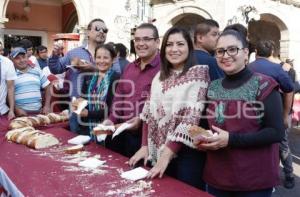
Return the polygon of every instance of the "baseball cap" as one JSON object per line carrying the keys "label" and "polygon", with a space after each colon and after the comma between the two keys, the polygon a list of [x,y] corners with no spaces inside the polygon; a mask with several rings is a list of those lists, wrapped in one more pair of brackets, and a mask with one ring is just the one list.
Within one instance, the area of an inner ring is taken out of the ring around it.
{"label": "baseball cap", "polygon": [[17,47],[13,49],[10,54],[10,57],[13,58],[17,57],[19,54],[26,54],[26,53],[25,49],[21,48],[22,47]]}

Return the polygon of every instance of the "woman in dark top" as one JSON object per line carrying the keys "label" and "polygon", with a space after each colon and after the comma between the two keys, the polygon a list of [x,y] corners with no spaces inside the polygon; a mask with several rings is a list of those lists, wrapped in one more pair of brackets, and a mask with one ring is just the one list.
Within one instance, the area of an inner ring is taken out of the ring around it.
{"label": "woman in dark top", "polygon": [[98,71],[94,73],[84,76],[84,81],[82,89],[83,93],[82,97],[88,100],[88,104],[86,108],[79,114],[80,118],[78,118],[78,128],[77,133],[82,134],[89,135],[93,128],[102,121],[108,116],[109,109],[112,103],[114,90],[116,87],[115,83],[119,76],[116,72],[111,69],[116,53],[112,45],[106,44],[96,47],[95,52],[95,61]]}
{"label": "woman in dark top", "polygon": [[225,78],[213,81],[209,86],[207,97],[209,102],[208,111],[208,118],[210,127],[212,131],[219,134],[208,138],[199,135],[194,138],[194,143],[200,150],[207,150],[207,158],[204,171],[204,179],[208,185],[208,191],[212,194],[218,197],[231,196],[245,196],[249,197],[256,196],[262,196],[266,197],[271,196],[273,187],[279,184],[278,168],[279,164],[278,144],[283,138],[284,127],[282,113],[282,105],[277,83],[272,79],[264,75],[252,72],[245,65],[248,60],[248,46],[245,37],[236,31],[232,30],[227,30],[222,33],[217,42],[217,48],[215,53],[219,67],[226,73]]}

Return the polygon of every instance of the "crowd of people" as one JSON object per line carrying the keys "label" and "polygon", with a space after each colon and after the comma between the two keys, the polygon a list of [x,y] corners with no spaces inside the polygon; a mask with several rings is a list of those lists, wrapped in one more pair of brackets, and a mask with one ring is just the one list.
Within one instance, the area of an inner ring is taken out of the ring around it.
{"label": "crowd of people", "polygon": [[[218,197],[234,196],[249,197],[271,196],[274,187],[280,184],[279,175],[279,158],[283,164],[284,176],[283,184],[287,188],[295,187],[291,155],[287,139],[292,104],[295,87],[295,72],[290,64],[282,62],[279,57],[279,50],[272,40],[260,40],[254,47],[254,51],[250,45],[246,28],[239,24],[228,25],[221,33],[217,21],[209,19],[203,21],[194,28],[193,35],[181,27],[172,27],[163,35],[161,44],[157,28],[152,23],[144,23],[135,28],[133,40],[135,52],[138,58],[131,63],[126,58],[128,49],[122,44],[105,43],[108,29],[103,19],[94,19],[87,26],[87,43],[64,54],[60,45],[56,45],[48,58],[47,46],[36,46],[36,55],[32,54],[33,47],[31,42],[25,39],[13,44],[8,57],[0,56],[1,89],[0,98],[0,108],[1,118],[6,117],[10,120],[16,117],[37,113],[45,113],[66,108],[70,108],[69,130],[77,134],[94,136],[93,128],[100,124],[118,127],[123,123],[129,123],[130,127],[113,139],[109,135],[101,141],[91,138],[99,144],[128,157],[130,166],[144,165],[150,167],[148,178],[161,177],[166,174]],[[75,113],[75,108],[72,102],[72,97],[87,99],[88,105],[79,113]],[[189,132],[192,125],[213,132],[210,136],[199,135],[193,136]],[[60,86],[56,75],[64,72],[64,82]],[[253,51],[256,56],[255,62],[248,59]]]}

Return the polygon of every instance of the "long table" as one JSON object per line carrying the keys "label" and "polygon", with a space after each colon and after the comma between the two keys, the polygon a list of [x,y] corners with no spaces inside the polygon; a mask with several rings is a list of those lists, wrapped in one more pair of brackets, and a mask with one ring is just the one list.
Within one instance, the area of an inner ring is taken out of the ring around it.
{"label": "long table", "polygon": [[[34,150],[22,145],[17,144],[6,141],[5,136],[5,132],[0,132],[0,165],[5,171],[11,179],[25,196],[41,197],[48,196],[135,196],[196,196],[209,197],[209,194],[165,175],[162,179],[156,179],[133,182],[121,178],[120,173],[131,169],[126,162],[128,158],[122,156],[99,145],[92,143],[85,146],[85,151],[81,152],[81,156],[75,155],[68,155],[62,151],[67,146],[67,140],[75,136],[74,134],[62,128],[51,128],[43,130],[54,135],[58,138],[61,144],[55,147],[42,150]],[[106,165],[96,170],[91,171],[77,166],[80,159],[88,157],[95,157],[106,161]]]}

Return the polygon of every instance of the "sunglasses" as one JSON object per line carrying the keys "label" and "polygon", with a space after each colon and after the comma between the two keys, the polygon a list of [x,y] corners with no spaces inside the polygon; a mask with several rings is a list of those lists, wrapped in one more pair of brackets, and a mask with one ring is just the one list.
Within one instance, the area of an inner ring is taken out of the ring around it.
{"label": "sunglasses", "polygon": [[96,26],[94,30],[98,32],[102,31],[103,33],[107,33],[108,31],[108,29],[106,28],[98,27]]}

